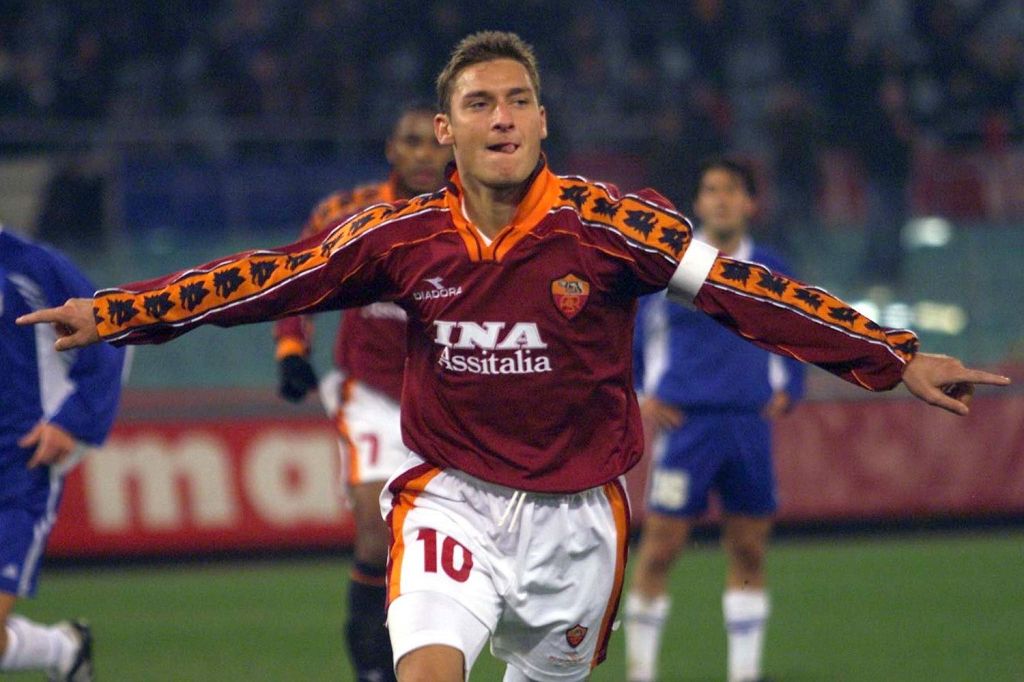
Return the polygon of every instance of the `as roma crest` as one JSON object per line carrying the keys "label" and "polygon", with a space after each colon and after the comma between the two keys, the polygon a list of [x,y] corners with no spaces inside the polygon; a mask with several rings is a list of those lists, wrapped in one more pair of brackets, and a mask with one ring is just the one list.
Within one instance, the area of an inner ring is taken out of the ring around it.
{"label": "as roma crest", "polygon": [[578,647],[585,637],[588,631],[588,628],[578,624],[566,631],[565,635],[568,643],[572,648]]}
{"label": "as roma crest", "polygon": [[552,297],[555,305],[564,317],[571,320],[583,310],[589,295],[590,284],[586,281],[571,273],[551,282]]}

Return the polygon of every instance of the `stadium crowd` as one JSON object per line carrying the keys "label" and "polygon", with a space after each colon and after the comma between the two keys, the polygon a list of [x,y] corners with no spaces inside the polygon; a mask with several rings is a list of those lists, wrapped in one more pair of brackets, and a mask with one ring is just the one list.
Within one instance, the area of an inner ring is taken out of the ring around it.
{"label": "stadium crowd", "polygon": [[[863,224],[880,251],[870,256],[882,280],[900,277],[892,246],[915,193],[914,178],[933,178],[938,170],[955,167],[942,153],[982,153],[996,174],[1012,188],[1017,166],[996,162],[1024,138],[1024,11],[1015,0],[784,0],[767,4],[750,0],[542,2],[497,0],[369,3],[356,0],[209,0],[180,4],[10,0],[0,12],[0,151],[63,151],[69,144],[68,123],[79,125],[71,137],[81,152],[82,140],[110,140],[139,131],[147,155],[168,137],[171,154],[191,159],[348,157],[346,150],[376,150],[397,100],[429,95],[432,81],[455,38],[482,27],[513,28],[534,45],[545,70],[543,96],[554,132],[545,149],[554,168],[599,174],[632,189],[643,184],[660,188],[676,205],[687,206],[698,163],[713,153],[730,152],[751,159],[766,189],[764,224],[769,240],[784,250],[794,226],[812,227],[837,211],[821,208],[836,173],[856,175],[856,208],[839,207],[840,219]],[[1008,194],[959,197],[962,181],[953,195],[931,186],[929,211],[1000,220],[1021,210]],[[44,125],[44,132],[26,143],[25,123]],[[625,156],[631,166],[619,174],[614,165]],[[914,170],[926,156],[926,170]]]}
{"label": "stadium crowd", "polygon": [[864,145],[870,138],[853,121],[870,119],[879,95],[896,89],[906,98],[909,117],[928,136],[950,143],[1022,135],[1024,12],[1013,0],[781,1],[770,5],[742,0],[616,2],[458,1],[369,3],[354,1],[211,0],[175,5],[12,0],[0,15],[0,115],[112,120],[127,116],[327,116],[366,122],[389,104],[392,91],[424,92],[453,38],[483,25],[514,26],[535,45],[546,68],[545,94],[554,109],[572,108],[565,82],[584,89],[588,111],[586,136],[615,139],[624,119],[680,116],[688,120],[662,123],[687,128],[707,146],[726,140],[745,147],[758,143],[765,128],[828,124],[853,143]]}

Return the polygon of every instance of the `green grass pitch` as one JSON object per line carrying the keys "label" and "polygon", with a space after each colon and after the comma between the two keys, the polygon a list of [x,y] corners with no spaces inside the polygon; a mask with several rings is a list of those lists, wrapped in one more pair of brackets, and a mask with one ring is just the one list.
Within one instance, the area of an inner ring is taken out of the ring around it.
{"label": "green grass pitch", "polygon": [[[778,682],[865,681],[1024,681],[1024,530],[967,535],[871,536],[777,542],[768,556],[773,612],[767,636],[766,673]],[[347,559],[320,559],[242,563],[186,564],[155,568],[99,568],[43,571],[39,597],[21,603],[21,613],[44,622],[79,614],[89,618],[95,631],[97,677],[106,681],[351,680],[341,638]],[[678,565],[672,580],[674,604],[662,654],[663,681],[722,681],[725,651],[720,608],[723,556],[710,542],[693,547]],[[623,640],[621,630],[614,635],[608,661],[591,676],[595,682],[623,680]],[[502,666],[485,654],[473,669],[473,680],[501,680]],[[12,680],[39,679],[39,675],[9,675]]]}

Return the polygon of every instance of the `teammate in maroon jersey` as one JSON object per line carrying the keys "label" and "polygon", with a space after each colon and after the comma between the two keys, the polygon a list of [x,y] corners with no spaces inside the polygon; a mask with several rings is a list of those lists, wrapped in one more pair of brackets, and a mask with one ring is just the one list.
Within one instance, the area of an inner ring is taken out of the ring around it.
{"label": "teammate in maroon jersey", "polygon": [[[385,579],[389,534],[380,516],[379,497],[384,483],[409,455],[401,440],[399,406],[405,355],[405,311],[392,303],[379,302],[343,313],[333,353],[336,368],[319,383],[325,408],[337,427],[342,456],[343,482],[352,508],[355,524],[354,564],[349,585],[349,615],[345,633],[350,660],[359,681],[382,682],[394,678],[391,645],[385,625]],[[371,205],[411,199],[417,195],[438,190],[444,183],[444,171],[451,158],[450,148],[439,144],[433,132],[434,108],[427,103],[412,103],[400,109],[384,149],[392,170],[387,181],[336,192],[317,204],[303,229],[302,238],[318,234]],[[303,399],[308,391],[317,387],[317,376],[309,361],[311,324],[307,316],[291,316],[275,324],[281,396],[296,403]]]}
{"label": "teammate in maroon jersey", "polygon": [[882,328],[831,295],[753,264],[720,256],[712,246],[693,240],[690,223],[653,190],[622,196],[611,186],[551,173],[540,151],[548,127],[532,50],[513,34],[486,31],[463,39],[438,79],[439,106],[434,129],[440,143],[453,146],[456,166],[445,189],[427,197],[368,209],[326,233],[279,249],[243,253],[173,275],[119,287],[21,318],[22,323],[54,322],[60,331],[59,350],[104,340],[115,344],[164,342],[201,324],[231,325],[380,300],[395,301],[408,315],[406,368],[402,398],[402,431],[411,458],[390,480],[381,502],[392,532],[388,571],[389,625],[399,680],[462,680],[488,639],[495,654],[509,663],[505,680],[579,680],[603,659],[620,595],[628,534],[628,508],[620,477],[641,457],[642,437],[631,373],[633,319],[638,296],[664,288],[760,346],[812,363],[865,388],[882,391],[903,382],[916,397],[963,415],[973,383],[1008,384],[1008,378],[965,368],[955,358],[919,353],[912,332]]}

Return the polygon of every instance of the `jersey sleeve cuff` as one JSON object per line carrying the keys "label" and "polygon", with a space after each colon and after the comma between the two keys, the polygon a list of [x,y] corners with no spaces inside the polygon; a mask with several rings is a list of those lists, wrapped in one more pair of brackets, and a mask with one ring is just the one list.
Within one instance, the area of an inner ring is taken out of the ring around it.
{"label": "jersey sleeve cuff", "polygon": [[718,250],[704,242],[692,240],[668,284],[668,297],[675,302],[691,305],[702,285],[707,278],[718,255]]}
{"label": "jersey sleeve cuff", "polygon": [[275,353],[275,359],[279,361],[285,357],[292,355],[296,355],[304,357],[308,354],[308,347],[300,340],[289,337],[283,337],[277,343]]}

